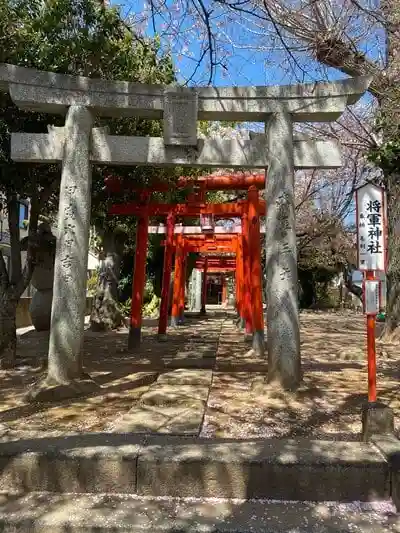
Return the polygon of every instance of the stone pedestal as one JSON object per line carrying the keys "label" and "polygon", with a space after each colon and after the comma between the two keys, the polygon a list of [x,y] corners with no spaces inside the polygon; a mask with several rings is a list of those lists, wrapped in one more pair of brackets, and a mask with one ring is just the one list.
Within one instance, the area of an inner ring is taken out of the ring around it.
{"label": "stone pedestal", "polygon": [[362,437],[364,441],[368,441],[374,435],[394,434],[394,414],[392,409],[385,404],[376,402],[378,403],[369,403],[364,405],[362,411]]}
{"label": "stone pedestal", "polygon": [[56,240],[48,223],[41,223],[38,228],[38,248],[36,252],[36,262],[31,281],[32,286],[36,289],[31,302],[29,310],[33,325],[37,331],[50,331],[52,301],[53,297],[54,267]]}
{"label": "stone pedestal", "polygon": [[37,331],[46,331],[50,330],[51,316],[51,311],[53,295],[53,290],[52,289],[38,290],[34,293],[29,309],[29,312],[31,316],[32,324]]}

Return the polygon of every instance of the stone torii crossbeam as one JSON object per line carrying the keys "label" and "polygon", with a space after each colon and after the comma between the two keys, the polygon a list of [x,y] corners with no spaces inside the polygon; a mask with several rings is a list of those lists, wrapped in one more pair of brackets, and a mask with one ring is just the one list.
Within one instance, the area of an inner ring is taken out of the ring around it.
{"label": "stone torii crossbeam", "polygon": [[[45,163],[62,162],[57,244],[49,356],[49,375],[57,382],[67,383],[77,377],[83,342],[87,260],[89,239],[91,183],[91,167],[92,163],[109,165],[200,166],[228,168],[268,168],[266,234],[268,352],[269,380],[277,380],[286,388],[296,387],[301,380],[294,200],[294,168],[336,168],[341,166],[340,149],[334,141],[296,140],[293,136],[293,122],[335,121],[349,104],[354,104],[368,88],[371,79],[362,77],[327,83],[266,87],[186,88],[145,85],[119,81],[110,81],[50,73],[3,64],[0,68],[0,90],[8,91],[15,104],[21,109],[66,115],[64,128],[50,128],[48,134],[14,133],[11,140],[11,156],[15,161]],[[106,129],[94,127],[96,116],[115,117],[137,117],[163,120],[165,135],[161,138],[128,137],[108,135]],[[258,135],[249,140],[215,139],[198,139],[197,120],[227,120],[265,123],[265,135]]]}

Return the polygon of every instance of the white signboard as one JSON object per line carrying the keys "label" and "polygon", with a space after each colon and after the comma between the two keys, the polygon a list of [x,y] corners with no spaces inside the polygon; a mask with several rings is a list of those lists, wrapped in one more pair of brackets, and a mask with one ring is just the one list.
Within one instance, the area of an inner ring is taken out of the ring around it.
{"label": "white signboard", "polygon": [[367,314],[378,314],[380,310],[380,284],[379,280],[365,280],[364,285],[364,312]]}
{"label": "white signboard", "polygon": [[386,271],[386,206],[384,190],[376,185],[369,183],[356,190],[357,233],[358,265],[359,270],[364,271],[369,270],[382,271]]}

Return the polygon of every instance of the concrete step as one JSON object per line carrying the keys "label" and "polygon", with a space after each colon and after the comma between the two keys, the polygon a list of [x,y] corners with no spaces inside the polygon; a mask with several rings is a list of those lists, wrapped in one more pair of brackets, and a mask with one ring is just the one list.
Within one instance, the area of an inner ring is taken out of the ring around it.
{"label": "concrete step", "polygon": [[91,494],[53,495],[36,493],[23,496],[4,494],[0,496],[0,532],[5,533],[139,533],[147,532],[156,533],[341,533],[398,533],[400,529],[400,519],[390,503],[358,504],[287,502],[225,500],[220,499],[206,500],[183,500],[146,498],[129,495],[95,495]]}
{"label": "concrete step", "polygon": [[149,436],[142,437],[115,433],[97,433],[62,437],[0,442],[0,490],[19,492],[43,491],[57,493],[120,493],[166,497],[272,498],[277,500],[322,501],[384,500],[390,497],[390,468],[385,456],[374,444],[354,442],[270,439],[262,441],[211,440],[196,438]]}

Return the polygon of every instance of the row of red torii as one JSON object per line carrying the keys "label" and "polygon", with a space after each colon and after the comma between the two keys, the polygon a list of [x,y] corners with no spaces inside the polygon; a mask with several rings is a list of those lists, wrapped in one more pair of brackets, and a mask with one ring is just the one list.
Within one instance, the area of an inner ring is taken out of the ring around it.
{"label": "row of red torii", "polygon": [[[109,192],[114,194],[122,191],[127,186],[132,190],[139,192],[140,201],[112,205],[108,213],[112,215],[129,215],[138,217],[128,347],[135,348],[141,344],[142,307],[146,273],[146,261],[150,216],[162,215],[166,217],[166,239],[163,243],[165,247],[158,332],[158,340],[166,340],[173,254],[175,253],[175,263],[171,318],[171,326],[176,327],[183,322],[185,297],[187,255],[194,252],[205,254],[234,254],[236,308],[247,335],[253,335],[253,349],[260,354],[264,354],[264,326],[262,297],[260,223],[260,216],[265,215],[266,210],[265,201],[259,198],[259,189],[265,188],[265,173],[254,175],[210,176],[197,179],[180,178],[175,186],[179,188],[191,188],[193,192],[189,195],[185,204],[151,203],[150,198],[152,192],[168,190],[170,184],[158,184],[152,185],[141,191],[131,185],[126,185],[116,177],[105,178],[105,185]],[[206,190],[238,190],[247,188],[247,199],[225,203],[206,203]],[[216,233],[208,215],[218,218],[241,217],[241,230],[230,230]],[[232,269],[232,262],[209,260],[206,257],[202,264],[203,272],[202,304],[201,309],[205,313],[205,299],[207,272],[217,265],[224,271]],[[194,217],[202,217],[203,224],[198,228],[203,234],[195,233],[193,229],[187,228],[191,233],[185,232],[185,227],[176,226],[177,217]],[[160,232],[160,228],[153,227],[156,231]]]}

